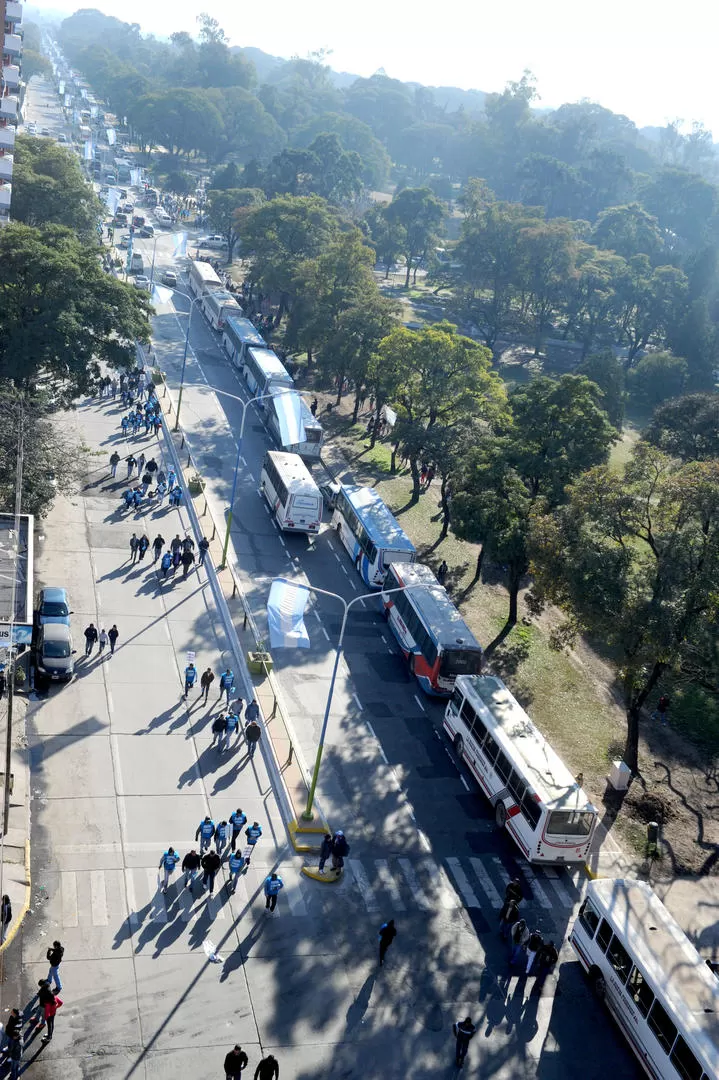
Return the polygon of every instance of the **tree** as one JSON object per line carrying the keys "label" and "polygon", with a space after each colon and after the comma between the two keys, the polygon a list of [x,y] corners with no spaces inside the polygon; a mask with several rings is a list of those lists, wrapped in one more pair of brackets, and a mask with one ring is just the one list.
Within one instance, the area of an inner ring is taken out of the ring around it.
{"label": "tree", "polygon": [[391,166],[391,160],[383,145],[375,136],[369,126],[353,116],[343,113],[332,112],[318,115],[294,133],[293,144],[301,148],[307,148],[319,134],[336,134],[343,150],[356,152],[361,160],[361,178],[364,184],[371,188],[381,188],[386,183]]}
{"label": "tree", "polygon": [[240,230],[244,217],[237,212],[258,207],[265,201],[263,191],[252,188],[236,188],[228,190],[210,190],[207,195],[208,201],[207,211],[211,226],[223,235],[227,243],[227,265],[232,263],[235,247],[240,237]]}
{"label": "tree", "polygon": [[554,311],[558,309],[566,291],[566,283],[572,272],[576,252],[573,224],[560,218],[548,222],[540,221],[522,226],[519,233],[519,241],[522,251],[522,282],[528,296],[528,308],[533,324],[535,357],[540,355],[544,337]]}
{"label": "tree", "polygon": [[535,521],[530,546],[537,601],[553,600],[569,614],[567,635],[585,630],[606,643],[617,659],[627,721],[624,759],[634,775],[639,774],[638,747],[643,706],[667,670],[717,691],[716,657],[710,643],[714,643],[719,589],[719,460],[677,464],[652,447],[640,442],[621,476],[599,466],[578,479],[571,488],[568,505]]}
{"label": "tree", "polygon": [[46,139],[18,136],[14,151],[13,216],[15,220],[31,226],[39,226],[52,223],[67,226],[88,240],[94,234],[96,222],[101,212],[100,204],[83,176],[75,157],[65,149]]}
{"label": "tree", "polygon": [[48,380],[59,401],[69,404],[80,394],[87,392],[99,374],[102,361],[116,367],[132,365],[135,360],[135,341],[149,341],[149,301],[140,291],[110,276],[101,269],[96,248],[88,245],[67,228],[51,225],[39,230],[14,222],[0,232],[0,379],[10,380],[26,393]]}
{"label": "tree", "polygon": [[228,40],[227,36],[220,26],[218,20],[203,12],[195,18],[200,27],[199,37],[203,43],[226,44]]}
{"label": "tree", "polygon": [[271,160],[265,171],[263,185],[268,196],[279,194],[303,195],[316,194],[332,202],[340,202],[359,193],[362,186],[361,176],[362,166],[358,153],[344,151],[336,134],[323,133],[317,136],[307,149],[285,149]]}
{"label": "tree", "polygon": [[398,255],[406,246],[406,232],[403,226],[387,217],[385,207],[375,204],[366,212],[363,222],[369,233],[369,239],[376,252],[378,261],[385,265],[385,279],[389,278],[389,272]]}
{"label": "tree", "polygon": [[710,239],[716,240],[716,216],[718,205],[718,194],[715,186],[694,173],[682,169],[666,168],[644,185],[641,196],[643,205],[655,217],[663,231],[666,249],[695,249]]}
{"label": "tree", "polygon": [[49,60],[40,52],[24,45],[22,55],[22,69],[24,82],[28,83],[33,76],[41,75],[47,78],[52,76],[52,68]]}
{"label": "tree", "polygon": [[674,356],[671,352],[647,352],[627,373],[627,391],[635,405],[651,410],[661,403],[681,395],[686,387],[688,376],[688,366],[685,359]]}
{"label": "tree", "polygon": [[530,154],[520,167],[519,174],[522,182],[521,193],[522,202],[530,206],[541,206],[545,211],[547,218],[578,217],[589,187],[576,170],[562,161],[544,154]]}
{"label": "tree", "polygon": [[610,422],[617,430],[621,430],[625,413],[625,373],[621,363],[610,349],[605,349],[600,352],[588,355],[576,368],[576,374],[584,376],[597,385],[602,392],[601,405],[606,412]]}
{"label": "tree", "polygon": [[396,308],[392,302],[382,297],[373,282],[364,288],[354,304],[343,311],[336,317],[333,330],[321,352],[320,363],[323,372],[338,383],[338,404],[340,404],[343,380],[349,376],[355,384],[355,397],[353,411],[353,423],[357,422],[361,402],[365,394],[371,362],[377,351],[380,343],[391,331],[395,320]]}
{"label": "tree", "polygon": [[687,279],[682,270],[672,266],[662,266],[652,269],[647,255],[638,254],[629,259],[617,281],[615,289],[617,302],[620,339],[627,345],[627,367],[631,366],[638,352],[646,347],[653,338],[662,341],[682,311],[687,292]]}
{"label": "tree", "polygon": [[181,170],[175,170],[167,174],[165,179],[164,186],[167,190],[178,195],[188,195],[194,192],[196,187],[196,182],[190,174]]}
{"label": "tree", "polygon": [[444,214],[443,206],[430,189],[424,188],[405,188],[395,196],[385,212],[389,222],[404,228],[406,267],[405,288],[409,288],[410,278],[412,269],[426,254],[442,221]]}
{"label": "tree", "polygon": [[577,245],[574,271],[567,283],[566,293],[567,335],[570,331],[582,344],[582,360],[586,357],[592,347],[603,340],[613,340],[616,336],[617,294],[627,272],[627,266],[625,260],[611,251],[603,251],[591,245],[581,243]]}
{"label": "tree", "polygon": [[644,434],[646,441],[673,457],[677,457],[684,462],[709,460],[715,458],[719,459],[719,393],[695,393],[676,398],[661,405],[655,410],[648,428]]}
{"label": "tree", "polygon": [[[222,128],[218,141],[212,149],[212,159],[218,161],[232,155],[241,165],[255,159],[265,163],[285,145],[286,136],[272,115],[266,110],[256,95],[240,86],[232,86],[221,89],[209,89],[207,95],[217,109],[222,121]],[[232,183],[225,186],[240,187],[241,183]]]}
{"label": "tree", "polygon": [[663,237],[656,218],[637,203],[609,208],[600,213],[593,231],[592,241],[600,248],[613,251],[627,259],[639,254],[643,254],[653,261],[659,257],[663,247]]}

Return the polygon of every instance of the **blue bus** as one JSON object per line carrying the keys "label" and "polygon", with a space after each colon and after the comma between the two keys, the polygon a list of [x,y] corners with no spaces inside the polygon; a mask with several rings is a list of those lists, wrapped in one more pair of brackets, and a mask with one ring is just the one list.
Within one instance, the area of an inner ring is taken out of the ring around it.
{"label": "blue bus", "polygon": [[389,564],[395,562],[415,562],[416,549],[375,489],[356,485],[341,484],[332,518],[332,526],[336,531],[365,583],[369,586],[378,589],[382,587]]}
{"label": "blue bus", "polygon": [[235,367],[242,369],[247,349],[251,347],[266,348],[266,343],[249,319],[231,316],[224,322],[222,343],[232,362]]}

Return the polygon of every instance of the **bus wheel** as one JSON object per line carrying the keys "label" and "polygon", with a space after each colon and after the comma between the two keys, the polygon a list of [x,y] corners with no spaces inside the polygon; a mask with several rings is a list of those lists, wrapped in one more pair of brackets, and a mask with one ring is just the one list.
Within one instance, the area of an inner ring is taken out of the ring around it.
{"label": "bus wheel", "polygon": [[604,1001],[606,993],[606,983],[604,977],[599,969],[594,969],[590,975],[590,983],[595,996],[600,1001]]}
{"label": "bus wheel", "polygon": [[495,821],[499,829],[502,829],[506,826],[507,816],[506,808],[503,802],[499,801],[495,807]]}
{"label": "bus wheel", "polygon": [[455,752],[460,760],[463,760],[464,746],[463,738],[459,733],[455,737],[453,745]]}

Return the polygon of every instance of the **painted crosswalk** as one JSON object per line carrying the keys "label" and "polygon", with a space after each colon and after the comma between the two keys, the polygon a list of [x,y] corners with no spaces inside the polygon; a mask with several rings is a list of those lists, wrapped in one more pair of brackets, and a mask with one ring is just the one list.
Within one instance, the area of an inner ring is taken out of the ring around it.
{"label": "painted crosswalk", "polygon": [[[581,901],[587,883],[581,871],[505,864],[498,856],[437,858],[410,856],[373,859],[369,857],[347,859],[344,878],[329,890],[302,875],[300,860],[281,862],[277,869],[285,885],[279,897],[278,911],[293,918],[318,916],[337,906],[337,898],[348,912],[375,916],[379,913],[416,911],[452,914],[462,909],[499,910],[508,881],[519,877],[528,909],[549,911],[575,908]],[[192,923],[201,913],[215,920],[236,920],[265,905],[261,887],[268,868],[252,867],[238,881],[234,893],[228,893],[224,868],[217,877],[214,896],[209,898],[197,878],[192,892],[184,888],[183,873],[175,873],[165,894],[157,866],[126,869],[48,872],[48,879],[56,884],[48,889],[63,928],[91,926],[114,928],[126,919],[133,933],[146,924],[165,923],[179,917],[184,923]]]}

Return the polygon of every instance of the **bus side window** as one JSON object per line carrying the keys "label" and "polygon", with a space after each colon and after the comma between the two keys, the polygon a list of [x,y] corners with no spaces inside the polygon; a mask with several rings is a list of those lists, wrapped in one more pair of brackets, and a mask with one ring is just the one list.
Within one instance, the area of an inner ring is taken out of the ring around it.
{"label": "bus side window", "polygon": [[659,1002],[655,1000],[648,1018],[648,1024],[660,1044],[667,1054],[669,1053],[674,1043],[677,1036],[677,1029]]}
{"label": "bus side window", "polygon": [[613,936],[609,947],[607,951],[607,956],[611,963],[617,976],[622,983],[626,983],[632,964],[631,958],[624,947],[615,935]]}
{"label": "bus side window", "polygon": [[531,825],[535,830],[541,818],[541,809],[540,805],[534,798],[529,789],[523,798],[521,806],[521,813]]}
{"label": "bus side window", "polygon": [[512,769],[507,785],[517,804],[521,804],[523,798],[527,790],[527,783]]}
{"label": "bus side window", "polygon": [[627,983],[627,988],[641,1015],[646,1018],[650,1010],[654,1000],[654,994],[647,984],[641,972],[634,966]]}
{"label": "bus side window", "polygon": [[606,952],[608,946],[611,940],[612,934],[612,929],[608,922],[603,918],[597,935],[597,941],[603,952]]}
{"label": "bus side window", "polygon": [[482,720],[477,716],[475,720],[474,730],[473,734],[478,747],[483,748],[487,735],[487,730]]}
{"label": "bus side window", "polygon": [[476,714],[472,706],[467,699],[465,699],[461,711],[461,717],[465,723],[469,732],[473,732],[476,719]]}
{"label": "bus side window", "polygon": [[498,745],[492,736],[488,732],[483,751],[485,758],[493,765],[499,751]]}
{"label": "bus side window", "polygon": [[504,782],[507,783],[511,770],[511,766],[504,753],[500,751],[497,755],[494,768],[497,773]]}
{"label": "bus side window", "polygon": [[579,914],[580,921],[589,937],[593,939],[600,921],[598,915],[588,899],[585,899],[580,909]]}
{"label": "bus side window", "polygon": [[453,706],[458,713],[461,713],[461,710],[464,699],[462,692],[458,687],[455,687],[451,698]]}
{"label": "bus side window", "polygon": [[680,1035],[677,1039],[670,1056],[671,1061],[682,1080],[701,1080],[702,1072],[702,1067],[696,1060]]}

